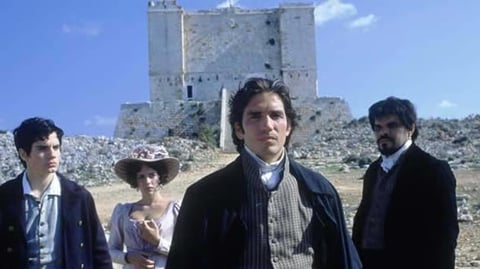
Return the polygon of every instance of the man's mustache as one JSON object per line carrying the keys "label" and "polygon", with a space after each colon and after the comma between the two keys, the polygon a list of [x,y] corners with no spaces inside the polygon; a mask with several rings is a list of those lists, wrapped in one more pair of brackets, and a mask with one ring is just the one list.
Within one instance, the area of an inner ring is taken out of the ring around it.
{"label": "man's mustache", "polygon": [[394,140],[390,137],[388,135],[385,135],[381,136],[381,137],[377,139],[377,143],[380,143],[380,140],[385,139],[391,141],[389,142],[394,142]]}

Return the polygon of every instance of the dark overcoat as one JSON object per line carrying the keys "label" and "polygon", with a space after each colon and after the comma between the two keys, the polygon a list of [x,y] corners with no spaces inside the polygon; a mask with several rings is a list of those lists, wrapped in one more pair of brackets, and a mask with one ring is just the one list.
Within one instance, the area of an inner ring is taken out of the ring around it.
{"label": "dark overcoat", "polygon": [[[226,269],[238,268],[239,263],[244,249],[246,237],[246,223],[240,216],[240,210],[247,201],[246,182],[243,172],[241,159],[240,157],[224,168],[200,180],[188,188],[184,197],[175,229],[166,269],[189,269],[193,268]],[[361,268],[358,255],[346,227],[341,203],[337,193],[331,184],[322,176],[302,166],[290,159],[290,171],[297,180],[300,187],[305,189],[311,197],[316,221],[314,230],[319,242],[314,248],[314,268],[331,269],[352,269]]]}
{"label": "dark overcoat", "polygon": [[[385,257],[391,269],[402,268],[417,269],[453,269],[455,261],[455,249],[459,229],[457,219],[457,210],[455,189],[456,185],[456,180],[447,162],[439,160],[412,144],[406,151],[398,172],[396,182],[391,195],[391,200],[386,213],[384,229]],[[380,167],[381,159],[379,158],[369,166],[364,177],[362,199],[354,219],[353,236],[354,241],[361,255],[364,251],[361,247],[362,233],[366,224],[366,217],[372,201],[372,193],[377,180],[377,174]],[[368,269],[367,263],[364,268]]]}
{"label": "dark overcoat", "polygon": [[[112,269],[112,264],[104,232],[98,217],[92,196],[86,189],[58,174],[60,180],[61,192],[61,222],[63,233],[63,255],[65,268]],[[0,186],[0,268],[12,268],[17,269],[28,268],[27,248],[25,230],[25,202],[22,185],[23,172],[16,178],[8,181]]]}

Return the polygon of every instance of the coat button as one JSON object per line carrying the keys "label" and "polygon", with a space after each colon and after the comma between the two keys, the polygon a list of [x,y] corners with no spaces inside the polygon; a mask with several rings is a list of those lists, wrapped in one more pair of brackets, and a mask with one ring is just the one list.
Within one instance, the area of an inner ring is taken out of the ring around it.
{"label": "coat button", "polygon": [[86,265],[82,264],[80,266],[81,269],[85,268],[85,266]]}
{"label": "coat button", "polygon": [[13,248],[9,247],[7,249],[7,253],[9,253],[13,252]]}
{"label": "coat button", "polygon": [[84,247],[84,243],[82,241],[80,244],[80,248],[83,248]]}
{"label": "coat button", "polygon": [[83,221],[81,220],[78,221],[78,226],[82,226],[83,225]]}
{"label": "coat button", "polygon": [[14,226],[8,226],[8,230],[9,232],[13,232],[15,230]]}

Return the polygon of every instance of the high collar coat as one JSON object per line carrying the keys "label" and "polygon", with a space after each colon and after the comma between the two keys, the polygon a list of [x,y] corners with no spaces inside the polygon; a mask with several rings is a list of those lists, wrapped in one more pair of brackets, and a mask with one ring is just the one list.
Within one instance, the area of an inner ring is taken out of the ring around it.
{"label": "high collar coat", "polygon": [[[224,168],[198,181],[188,188],[184,197],[176,225],[166,268],[171,269],[207,268],[212,269],[238,268],[239,260],[244,248],[247,226],[240,216],[240,210],[247,201],[246,188],[246,179],[244,178],[241,158],[239,157]],[[333,187],[323,176],[308,169],[290,159],[290,171],[297,180],[300,187],[305,188],[311,196],[318,227],[316,231],[321,243],[314,247],[314,268],[331,269],[348,269],[361,268],[358,255],[346,228],[341,204],[337,193]]]}
{"label": "high collar coat", "polygon": [[[459,230],[457,219],[457,211],[455,190],[456,180],[447,162],[439,160],[412,144],[404,154],[402,163],[399,167],[395,185],[392,192],[390,201],[385,218],[384,232],[385,258],[389,263],[389,268],[394,269],[398,268],[421,269],[454,269],[456,242]],[[354,241],[361,254],[362,252],[361,244],[368,211],[372,203],[373,190],[377,180],[377,174],[380,167],[381,157],[369,166],[364,176],[362,199],[356,215],[354,219],[353,236]]]}
{"label": "high collar coat", "polygon": [[[97,215],[94,201],[91,195],[86,189],[58,174],[60,180],[61,192],[61,221],[63,236],[63,259],[65,268],[83,268],[108,269],[113,268],[102,226]],[[22,185],[23,172],[16,178],[6,182],[0,186],[0,268],[13,268],[17,269],[28,268],[27,249],[25,230],[25,202]]]}

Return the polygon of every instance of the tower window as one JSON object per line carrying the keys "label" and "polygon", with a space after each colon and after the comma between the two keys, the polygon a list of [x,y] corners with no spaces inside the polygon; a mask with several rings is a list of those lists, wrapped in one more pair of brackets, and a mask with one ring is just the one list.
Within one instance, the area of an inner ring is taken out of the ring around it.
{"label": "tower window", "polygon": [[193,98],[193,86],[191,85],[187,85],[187,99],[189,99],[189,100]]}

